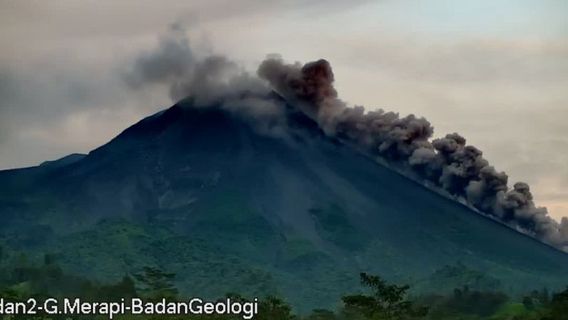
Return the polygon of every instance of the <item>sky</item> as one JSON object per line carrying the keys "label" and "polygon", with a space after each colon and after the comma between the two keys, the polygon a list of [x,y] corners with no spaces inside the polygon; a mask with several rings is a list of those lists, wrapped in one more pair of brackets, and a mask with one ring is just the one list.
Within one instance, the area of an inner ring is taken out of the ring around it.
{"label": "sky", "polygon": [[285,1],[218,0],[198,1],[0,1],[0,169],[30,166],[76,152],[85,153],[103,144],[141,118],[171,105],[167,90],[160,87],[135,90],[126,85],[123,75],[139,56],[155,48],[173,23],[183,24],[192,48],[199,54],[223,54],[252,72],[267,54],[279,53],[285,60],[303,62],[324,58],[332,64],[340,97],[349,103],[426,117],[435,127],[435,137],[457,131],[483,151],[486,158],[500,170],[507,172],[511,182],[524,181],[531,185],[537,204],[548,207],[552,217],[568,216],[568,39],[568,0],[469,0]]}

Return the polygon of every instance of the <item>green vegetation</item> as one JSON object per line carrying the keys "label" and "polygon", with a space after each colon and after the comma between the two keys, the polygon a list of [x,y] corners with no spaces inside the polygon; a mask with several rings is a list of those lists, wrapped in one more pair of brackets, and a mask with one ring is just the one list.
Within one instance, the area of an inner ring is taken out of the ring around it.
{"label": "green vegetation", "polygon": [[[410,286],[389,283],[379,276],[362,273],[360,277],[362,287],[360,292],[343,296],[336,310],[316,309],[306,314],[298,315],[288,303],[279,297],[269,296],[259,299],[259,313],[254,319],[265,320],[434,320],[561,320],[568,319],[568,289],[557,293],[549,293],[547,289],[535,290],[521,297],[509,297],[500,291],[481,291],[467,287],[457,288],[449,294],[433,294],[413,296],[409,294]],[[104,283],[68,274],[61,269],[52,255],[45,255],[41,262],[32,263],[25,255],[13,253],[7,256],[4,248],[0,246],[0,297],[8,301],[25,301],[31,297],[41,300],[50,297],[80,297],[86,301],[118,301],[135,297],[141,298],[147,301],[159,301],[164,298],[170,301],[179,301],[185,298],[175,286],[176,274],[153,267],[144,267],[137,273],[124,275],[121,280],[111,283]],[[125,315],[114,319],[197,319],[230,320],[242,319],[242,316],[182,316],[178,317]],[[2,316],[2,319],[68,319],[60,316],[37,315],[33,318],[27,315]],[[229,298],[235,301],[251,301],[250,297],[244,297],[237,294],[227,294],[225,298]],[[82,316],[77,319],[106,319],[106,316]]]}
{"label": "green vegetation", "polygon": [[423,317],[428,313],[428,309],[423,307],[419,308],[415,307],[412,302],[406,299],[407,292],[410,287],[406,285],[401,286],[389,284],[379,277],[363,273],[360,275],[362,284],[371,290],[371,294],[362,294],[345,296],[342,298],[344,306],[343,314],[348,316],[345,318],[381,319],[390,320],[407,319],[411,319]]}

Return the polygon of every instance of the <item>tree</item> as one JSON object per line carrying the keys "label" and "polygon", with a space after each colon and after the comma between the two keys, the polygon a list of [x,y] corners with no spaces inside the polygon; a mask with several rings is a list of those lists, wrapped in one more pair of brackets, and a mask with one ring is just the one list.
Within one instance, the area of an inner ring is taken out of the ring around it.
{"label": "tree", "polygon": [[553,295],[552,299],[550,303],[550,318],[556,320],[568,320],[568,288],[563,291],[559,293]]}
{"label": "tree", "polygon": [[177,297],[178,291],[174,286],[173,281],[175,278],[175,274],[165,272],[157,268],[151,267],[144,267],[142,273],[134,274],[134,278],[141,284],[139,291],[148,298],[158,300],[164,298],[169,299],[173,299]]}
{"label": "tree", "polygon": [[307,320],[333,320],[337,319],[336,315],[332,311],[324,309],[316,309],[312,311],[312,312],[307,318]]}
{"label": "tree", "polygon": [[[444,303],[443,308],[463,314],[474,315],[486,317],[494,313],[506,303],[509,299],[503,292],[471,290],[468,286],[464,286],[462,289],[456,288],[454,291],[453,295],[449,296]],[[529,298],[522,301],[526,308],[529,309],[534,301]]]}
{"label": "tree", "polygon": [[103,300],[108,301],[120,301],[123,297],[124,299],[136,297],[137,295],[135,284],[132,278],[126,275],[118,282],[110,285],[102,286],[98,289],[97,296]]}
{"label": "tree", "polygon": [[351,319],[356,314],[361,314],[366,319],[383,319],[388,320],[411,319],[417,317],[426,315],[428,310],[424,308],[416,308],[406,297],[409,286],[405,285],[401,286],[389,284],[379,276],[369,275],[361,272],[360,276],[362,285],[370,289],[371,295],[356,295],[344,296],[342,299],[345,306],[345,313],[350,315]]}
{"label": "tree", "polygon": [[525,296],[524,298],[523,296],[522,302],[523,306],[528,310],[534,310],[535,308],[535,304],[533,298],[529,296]]}
{"label": "tree", "polygon": [[255,319],[260,320],[292,320],[297,318],[292,314],[291,307],[286,303],[282,300],[278,298],[273,296],[269,296],[262,300],[259,305],[259,312]]}

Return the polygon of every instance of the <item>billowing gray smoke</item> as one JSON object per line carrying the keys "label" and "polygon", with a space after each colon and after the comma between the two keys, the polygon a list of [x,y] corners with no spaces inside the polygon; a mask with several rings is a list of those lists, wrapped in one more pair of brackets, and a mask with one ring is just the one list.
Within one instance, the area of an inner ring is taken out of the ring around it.
{"label": "billowing gray smoke", "polygon": [[218,55],[199,56],[191,46],[186,34],[185,28],[180,23],[175,23],[170,26],[169,32],[161,37],[158,47],[151,51],[145,52],[136,57],[134,64],[124,72],[123,76],[126,83],[133,89],[141,89],[150,85],[166,85],[172,100],[177,101],[189,96],[193,97],[198,105],[206,105],[216,103],[229,97],[241,96],[245,93],[258,94],[267,92],[267,87],[256,77],[252,76],[241,68],[234,62],[224,56]]}
{"label": "billowing gray smoke", "polygon": [[340,99],[333,85],[334,77],[330,64],[323,59],[305,64],[286,64],[278,56],[269,56],[259,67],[257,73],[261,80],[241,69],[237,64],[223,56],[213,55],[199,57],[190,46],[186,33],[180,24],[174,24],[167,35],[161,38],[159,45],[155,50],[141,54],[124,74],[125,81],[132,89],[141,89],[155,85],[166,85],[173,101],[177,101],[189,96],[197,107],[218,106],[241,115],[264,133],[285,135],[286,123],[285,108],[273,99],[266,99],[272,90],[282,96],[288,103],[316,121],[325,133],[356,147],[366,153],[384,161],[414,178],[418,178],[451,195],[465,200],[469,205],[517,229],[531,234],[541,240],[568,252],[568,218],[563,218],[560,224],[549,217],[545,208],[535,207],[528,184],[518,183],[508,188],[508,176],[492,167],[478,148],[466,144],[466,139],[456,133],[432,140],[433,128],[427,120],[410,115],[401,117],[396,113],[379,110],[367,111],[361,106],[349,107]]}
{"label": "billowing gray smoke", "polygon": [[401,117],[396,113],[379,110],[366,112],[362,106],[349,107],[339,99],[333,84],[334,78],[330,64],[325,59],[304,64],[286,64],[280,57],[269,57],[259,66],[258,75],[269,83],[274,90],[289,102],[317,122],[325,133],[355,146],[367,153],[385,160],[396,167],[422,179],[452,195],[466,200],[468,204],[489,215],[519,230],[530,234],[545,242],[568,252],[568,218],[563,218],[560,224],[548,216],[546,208],[536,207],[528,184],[520,182],[515,183],[512,188],[508,188],[508,176],[503,172],[496,171],[483,156],[482,152],[474,146],[467,145],[465,138],[456,133],[449,134],[442,138],[431,140],[433,128],[427,120],[413,115]]}
{"label": "billowing gray smoke", "polygon": [[286,127],[284,109],[275,99],[266,99],[271,90],[261,79],[245,71],[235,62],[222,55],[198,55],[191,46],[183,24],[175,23],[170,26],[169,32],[160,38],[159,45],[153,50],[144,52],[134,59],[133,65],[127,67],[122,76],[125,82],[131,89],[142,90],[152,86],[166,86],[171,99],[175,102],[190,96],[193,101],[192,105],[199,107],[218,106],[242,116],[257,129],[265,134],[281,136]]}

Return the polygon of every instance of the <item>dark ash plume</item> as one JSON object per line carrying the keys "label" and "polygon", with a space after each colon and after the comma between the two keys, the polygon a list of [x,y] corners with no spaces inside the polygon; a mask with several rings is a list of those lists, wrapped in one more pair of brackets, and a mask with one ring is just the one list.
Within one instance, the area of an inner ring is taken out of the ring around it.
{"label": "dark ash plume", "polygon": [[136,57],[134,64],[124,72],[123,77],[127,85],[134,89],[143,89],[153,85],[164,85],[168,87],[170,98],[176,102],[186,97],[190,96],[195,99],[198,105],[208,105],[220,102],[227,97],[241,96],[246,93],[259,95],[269,93],[269,88],[256,77],[252,76],[241,68],[234,62],[224,56],[218,55],[207,55],[203,57],[197,54],[191,46],[185,30],[181,24],[177,23],[170,26],[169,32],[160,38],[158,47],[151,51],[145,52]]}
{"label": "dark ash plume", "polygon": [[326,119],[333,119],[336,113],[341,112],[345,107],[344,103],[337,98],[337,93],[333,86],[334,76],[330,65],[327,61],[322,59],[314,62],[308,63],[303,66],[297,63],[293,65],[285,65],[277,55],[262,62],[258,69],[257,74],[263,79],[267,80],[275,91],[284,97],[292,105],[297,107],[307,115],[318,122],[324,131],[334,130],[328,125],[332,125]]}
{"label": "dark ash plume", "polygon": [[298,63],[286,64],[280,57],[270,56],[259,66],[258,75],[269,83],[272,88],[292,105],[296,107],[317,122],[325,133],[353,145],[367,153],[385,160],[396,167],[433,184],[451,195],[466,200],[468,204],[500,221],[556,247],[568,252],[568,219],[564,217],[560,223],[549,217],[546,209],[535,205],[529,186],[525,183],[519,182],[514,184],[513,188],[508,188],[508,176],[503,172],[496,171],[483,156],[482,150],[467,144],[465,138],[456,133],[449,134],[442,138],[431,140],[433,128],[427,120],[410,115],[401,118],[398,113],[386,112],[382,110],[366,112],[362,106],[350,107],[340,100],[333,85],[334,77],[330,64],[325,60],[319,60],[302,65]]}
{"label": "dark ash plume", "polygon": [[285,133],[287,125],[284,107],[274,100],[267,98],[273,90],[286,100],[290,106],[296,108],[318,123],[321,129],[328,135],[343,141],[382,161],[453,196],[466,201],[469,205],[494,218],[556,247],[568,251],[568,219],[564,219],[559,223],[548,216],[546,209],[535,206],[528,184],[516,183],[512,188],[508,187],[508,175],[493,168],[476,147],[467,144],[465,138],[456,133],[432,140],[433,128],[426,119],[410,115],[402,117],[397,113],[380,110],[367,111],[361,106],[349,107],[340,99],[334,85],[334,75],[330,64],[324,59],[304,64],[286,64],[279,56],[270,56],[262,62],[257,71],[258,77],[252,76],[226,57],[217,55],[199,57],[191,47],[184,29],[178,24],[174,24],[155,50],[139,56],[130,70],[124,74],[125,81],[133,89],[140,90],[153,85],[167,86],[172,100],[177,101],[189,96],[197,107],[218,106],[252,119],[254,126],[264,132],[281,135]]}
{"label": "dark ash plume", "polygon": [[122,75],[126,84],[133,90],[143,90],[157,85],[167,87],[172,101],[177,102],[187,97],[191,97],[194,106],[201,107],[217,106],[240,115],[263,133],[282,135],[286,126],[286,118],[284,114],[284,108],[275,99],[265,99],[272,91],[264,82],[257,77],[250,74],[233,61],[222,55],[198,55],[191,46],[184,27],[178,23],[170,25],[169,32],[160,38],[158,45],[154,50],[142,53],[134,59],[134,63],[125,70]]}

